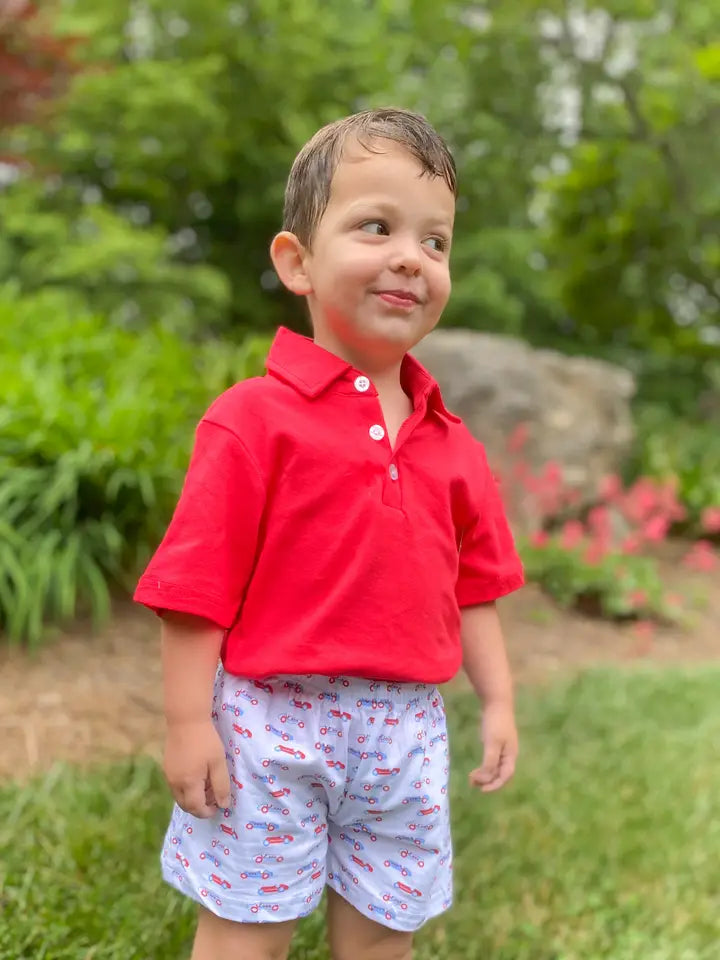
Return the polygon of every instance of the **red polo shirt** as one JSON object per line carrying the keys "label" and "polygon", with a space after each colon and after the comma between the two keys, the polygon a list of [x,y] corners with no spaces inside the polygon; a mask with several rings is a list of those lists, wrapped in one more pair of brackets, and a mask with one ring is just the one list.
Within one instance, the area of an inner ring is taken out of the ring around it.
{"label": "red polo shirt", "polygon": [[483,449],[459,419],[445,409],[437,383],[412,355],[405,356],[400,378],[415,407],[391,450],[376,389],[365,375],[309,339],[280,328],[267,359],[268,375],[238,383],[214,401],[197,428],[195,445],[182,493],[167,532],[137,586],[135,600],[159,612],[165,609],[197,614],[227,630],[221,658],[228,672],[255,679],[279,673],[357,676],[417,682],[444,682],[461,667],[460,607],[493,600],[523,585],[522,570]]}

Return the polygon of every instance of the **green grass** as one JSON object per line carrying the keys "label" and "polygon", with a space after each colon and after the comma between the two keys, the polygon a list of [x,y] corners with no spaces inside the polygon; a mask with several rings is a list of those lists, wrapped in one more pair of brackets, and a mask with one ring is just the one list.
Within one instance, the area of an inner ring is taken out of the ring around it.
{"label": "green grass", "polygon": [[[418,936],[416,960],[709,960],[718,956],[720,928],[720,669],[682,672],[592,672],[565,687],[527,693],[521,698],[522,759],[514,784],[496,796],[483,797],[465,788],[466,774],[480,754],[475,745],[475,705],[470,697],[455,695],[450,705],[454,767],[453,782],[457,901],[450,913],[428,925]],[[62,768],[24,788],[7,784],[0,792],[0,960],[180,960],[187,956],[193,925],[193,906],[160,882],[157,857],[169,805],[159,771],[150,761],[140,760],[85,775]],[[292,960],[326,960],[320,911],[301,925]]]}

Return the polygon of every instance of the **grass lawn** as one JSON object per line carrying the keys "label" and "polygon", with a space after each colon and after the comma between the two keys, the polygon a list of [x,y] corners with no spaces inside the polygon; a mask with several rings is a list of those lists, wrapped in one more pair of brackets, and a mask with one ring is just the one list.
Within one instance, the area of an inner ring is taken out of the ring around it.
{"label": "grass lawn", "polygon": [[[524,693],[519,703],[523,757],[514,784],[496,796],[484,797],[465,788],[467,771],[479,757],[475,736],[475,704],[466,695],[449,697],[454,770],[453,785],[457,897],[452,912],[428,925],[417,938],[416,960],[713,960],[720,955],[720,669],[698,671],[592,672],[563,687]],[[157,856],[170,804],[158,769],[144,760],[84,774],[62,768],[24,788],[6,785],[0,791],[0,960],[185,960],[193,926],[193,907],[160,882]],[[320,911],[301,925],[292,960],[326,960]]]}

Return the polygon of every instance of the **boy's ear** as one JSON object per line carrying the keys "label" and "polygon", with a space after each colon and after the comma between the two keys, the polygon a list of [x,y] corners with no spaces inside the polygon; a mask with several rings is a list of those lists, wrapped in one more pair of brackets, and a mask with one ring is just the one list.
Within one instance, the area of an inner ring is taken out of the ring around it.
{"label": "boy's ear", "polygon": [[286,288],[297,295],[304,296],[312,294],[312,285],[305,268],[306,250],[296,235],[288,231],[282,231],[275,236],[270,247],[270,254],[276,273]]}

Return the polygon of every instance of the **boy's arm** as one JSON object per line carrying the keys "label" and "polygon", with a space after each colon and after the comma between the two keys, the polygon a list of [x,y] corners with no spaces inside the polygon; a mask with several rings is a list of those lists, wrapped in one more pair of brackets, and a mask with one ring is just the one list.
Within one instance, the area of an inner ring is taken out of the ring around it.
{"label": "boy's arm", "polygon": [[481,729],[483,748],[483,765],[470,773],[470,782],[486,792],[498,790],[513,777],[518,750],[518,739],[514,715],[513,684],[498,613],[494,601],[461,608],[461,635],[464,669],[483,706]]}
{"label": "boy's arm", "polygon": [[162,664],[166,731],[164,771],[176,802],[186,811],[198,817],[210,817],[230,803],[230,786],[224,746],[216,731],[211,718],[213,683],[224,633],[220,627],[208,620],[188,614],[166,611],[163,616],[161,632],[162,642]]}

